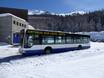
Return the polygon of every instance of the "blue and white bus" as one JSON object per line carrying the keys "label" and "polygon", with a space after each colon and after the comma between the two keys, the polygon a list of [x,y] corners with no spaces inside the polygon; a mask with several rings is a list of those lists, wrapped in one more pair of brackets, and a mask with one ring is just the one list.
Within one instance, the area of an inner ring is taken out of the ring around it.
{"label": "blue and white bus", "polygon": [[21,47],[19,51],[21,52],[19,53],[26,54],[39,54],[37,55],[45,54],[54,53],[63,52],[75,50],[81,49],[90,48],[90,37],[89,35],[77,34],[73,34],[66,32],[51,31],[43,30],[32,30],[28,29],[26,30],[22,30],[21,35]]}

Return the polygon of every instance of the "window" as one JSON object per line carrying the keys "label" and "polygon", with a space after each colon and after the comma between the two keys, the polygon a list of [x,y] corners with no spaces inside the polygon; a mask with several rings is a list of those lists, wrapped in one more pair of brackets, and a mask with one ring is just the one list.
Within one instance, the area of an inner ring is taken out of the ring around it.
{"label": "window", "polygon": [[80,42],[84,43],[87,43],[87,38],[86,37],[82,37],[82,41]]}
{"label": "window", "polygon": [[17,23],[17,27],[19,25],[18,21]]}
{"label": "window", "polygon": [[81,43],[82,41],[80,36],[77,36],[76,39],[76,43]]}
{"label": "window", "polygon": [[87,37],[84,37],[84,43],[88,43],[89,41]]}
{"label": "window", "polygon": [[23,23],[22,26],[23,28]]}
{"label": "window", "polygon": [[16,21],[13,21],[13,24],[16,24]]}
{"label": "window", "polygon": [[26,25],[23,26],[26,28]]}
{"label": "window", "polygon": [[67,36],[66,39],[66,43],[71,43],[69,44],[73,43],[72,38],[73,37]]}
{"label": "window", "polygon": [[44,44],[54,44],[54,36],[45,36],[47,37],[43,37],[42,42]]}
{"label": "window", "polygon": [[40,39],[41,41],[41,37],[38,36],[40,35],[27,35],[26,39],[25,40],[25,44],[28,44],[28,46],[36,45],[41,43]]}
{"label": "window", "polygon": [[90,39],[91,38],[87,38],[87,43],[89,43]]}
{"label": "window", "polygon": [[70,39],[71,39],[70,42],[72,44],[76,43],[74,42],[76,41],[74,36],[71,36]]}
{"label": "window", "polygon": [[40,41],[40,39],[39,35],[34,35],[33,41],[34,45],[42,43]]}
{"label": "window", "polygon": [[22,24],[14,20],[13,23],[14,24],[18,26],[22,26]]}
{"label": "window", "polygon": [[20,25],[21,27],[21,23],[19,23]]}
{"label": "window", "polygon": [[62,44],[63,43],[64,45],[65,41],[65,37],[60,36],[56,36],[58,37],[55,37],[55,43],[58,44]]}
{"label": "window", "polygon": [[24,24],[21,26],[24,27]]}

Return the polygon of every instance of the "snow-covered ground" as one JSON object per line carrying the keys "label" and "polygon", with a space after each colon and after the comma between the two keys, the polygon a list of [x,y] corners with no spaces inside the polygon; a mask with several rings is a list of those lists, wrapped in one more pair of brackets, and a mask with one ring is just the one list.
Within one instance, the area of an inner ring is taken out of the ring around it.
{"label": "snow-covered ground", "polygon": [[90,32],[91,40],[94,41],[104,42],[104,31],[99,31],[101,32]]}
{"label": "snow-covered ground", "polygon": [[15,47],[11,45],[9,45],[6,43],[4,43],[0,42],[0,58],[8,57],[11,56],[19,54],[18,52],[18,48],[20,47]]}
{"label": "snow-covered ground", "polygon": [[[20,59],[14,60],[10,60],[10,62],[2,62],[0,65],[0,78],[104,78],[104,73],[103,75],[104,69],[104,43],[92,42],[91,43],[91,48],[89,49],[83,50],[79,50],[73,51],[62,53],[57,54],[53,54],[41,56],[35,56],[27,57]],[[14,48],[14,51],[17,51],[18,48]],[[6,48],[2,48],[5,49],[2,51],[6,51],[7,45]],[[8,51],[8,52],[12,52],[12,49]],[[19,54],[16,52],[15,52],[15,53]],[[1,48],[0,49],[2,52]]]}

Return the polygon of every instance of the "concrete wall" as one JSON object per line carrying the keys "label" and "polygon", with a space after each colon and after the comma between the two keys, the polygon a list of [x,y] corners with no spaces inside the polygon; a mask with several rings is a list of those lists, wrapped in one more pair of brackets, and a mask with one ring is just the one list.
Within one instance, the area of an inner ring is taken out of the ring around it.
{"label": "concrete wall", "polygon": [[[27,28],[28,24],[26,21],[15,17],[12,17],[12,33],[20,32],[21,30]],[[15,25],[14,23],[15,20]],[[18,25],[17,23],[18,21]]]}
{"label": "concrete wall", "polygon": [[5,42],[6,42],[10,43],[11,41],[11,40],[12,34],[11,36],[12,30],[11,32],[12,26],[11,28],[12,24],[12,17],[11,16],[7,16],[5,17],[0,17],[0,41]]}

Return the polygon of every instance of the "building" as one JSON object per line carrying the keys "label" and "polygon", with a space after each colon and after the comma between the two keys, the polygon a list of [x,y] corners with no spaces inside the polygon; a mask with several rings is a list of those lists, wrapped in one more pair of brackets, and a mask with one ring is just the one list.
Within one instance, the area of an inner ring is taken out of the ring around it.
{"label": "building", "polygon": [[28,10],[27,9],[23,9],[11,8],[4,7],[0,7],[0,14],[6,13],[10,13],[16,16],[26,20],[27,22],[28,18]]}
{"label": "building", "polygon": [[28,23],[23,19],[14,15],[9,13],[4,13],[6,14],[0,14],[0,42],[6,42],[12,44],[18,44],[20,41],[20,35],[19,34],[21,30],[27,28],[28,27]]}

